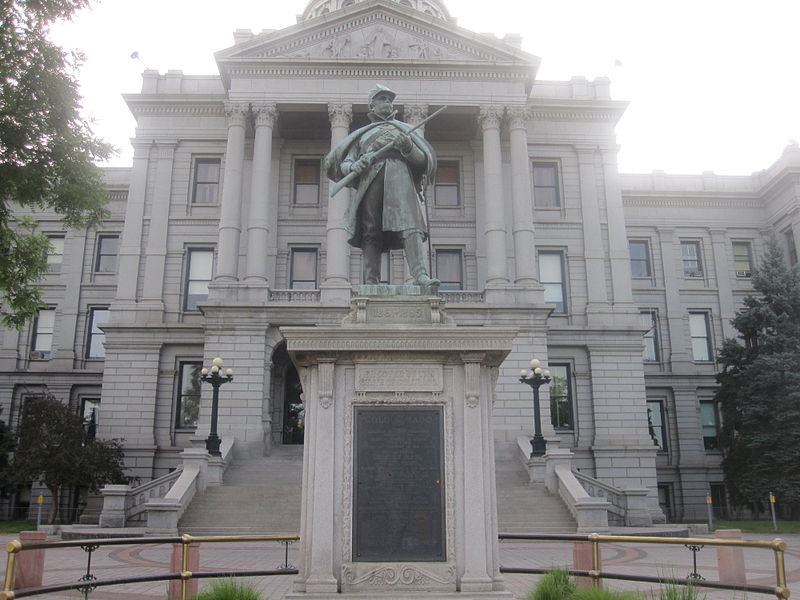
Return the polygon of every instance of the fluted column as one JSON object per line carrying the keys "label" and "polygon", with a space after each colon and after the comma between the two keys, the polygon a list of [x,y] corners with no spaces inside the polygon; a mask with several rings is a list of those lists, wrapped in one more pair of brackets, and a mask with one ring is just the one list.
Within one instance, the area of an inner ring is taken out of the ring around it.
{"label": "fluted column", "polygon": [[487,105],[480,108],[479,119],[483,134],[484,191],[485,229],[487,260],[487,286],[494,284],[508,284],[506,259],[506,236],[505,213],[503,199],[502,160],[500,138],[500,127],[503,108],[495,105]]}
{"label": "fluted column", "polygon": [[580,188],[583,222],[583,238],[585,262],[587,278],[587,312],[595,311],[608,303],[607,285],[605,275],[605,254],[603,246],[599,207],[598,202],[595,157],[596,147],[592,146],[576,147],[578,157]]}
{"label": "fluted column", "polygon": [[238,279],[238,261],[241,230],[241,201],[246,119],[248,108],[247,103],[226,102],[225,108],[228,119],[228,129],[221,211],[219,226],[219,241],[217,267],[215,280],[234,281]]}
{"label": "fluted column", "polygon": [[267,260],[269,229],[269,218],[274,200],[271,196],[272,137],[274,124],[278,113],[275,103],[262,103],[252,107],[255,117],[255,132],[248,227],[246,277],[248,283],[267,283]]}
{"label": "fluted column", "polygon": [[147,242],[142,300],[163,309],[163,294],[166,260],[171,187],[174,155],[176,146],[175,142],[157,143],[156,149],[157,165],[154,195],[152,203],[150,225]]}
{"label": "fluted column", "polygon": [[[343,219],[350,197],[350,189],[345,187],[334,196],[329,199],[326,238],[327,251],[326,256],[326,274],[322,286],[324,303],[332,304],[349,303],[350,290],[349,273],[350,255],[346,231],[343,224]],[[328,111],[331,127],[331,148],[337,145],[349,134],[349,128],[352,117],[352,106],[348,104],[329,104]]]}
{"label": "fluted column", "polygon": [[633,306],[633,298],[630,272],[630,260],[624,211],[622,197],[619,184],[619,175],[617,167],[616,147],[611,148],[601,148],[601,155],[603,167],[603,176],[605,184],[606,207],[608,224],[609,251],[611,267],[613,301],[615,305],[628,304]]}
{"label": "fluted column", "polygon": [[535,264],[535,241],[533,221],[531,178],[526,125],[528,111],[524,105],[507,107],[510,133],[512,180],[513,238],[514,242],[516,271],[515,283],[519,285],[527,285],[536,283]]}

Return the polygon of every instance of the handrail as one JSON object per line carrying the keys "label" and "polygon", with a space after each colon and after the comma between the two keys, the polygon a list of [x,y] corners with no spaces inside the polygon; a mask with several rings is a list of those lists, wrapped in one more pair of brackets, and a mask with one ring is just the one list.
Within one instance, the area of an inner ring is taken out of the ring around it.
{"label": "handrail", "polygon": [[[140,485],[131,489],[126,496],[125,504],[126,522],[129,523],[140,520],[140,515],[146,512],[146,504],[149,500],[163,498],[167,495],[181,475],[184,467],[181,465],[174,470],[162,476]],[[157,489],[157,493],[153,492]]]}

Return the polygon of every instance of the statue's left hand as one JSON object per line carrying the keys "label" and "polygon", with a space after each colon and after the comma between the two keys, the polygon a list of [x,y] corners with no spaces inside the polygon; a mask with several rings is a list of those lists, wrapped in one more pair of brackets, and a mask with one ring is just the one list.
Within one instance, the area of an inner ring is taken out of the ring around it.
{"label": "statue's left hand", "polygon": [[394,147],[401,152],[405,154],[409,153],[413,148],[413,144],[410,137],[405,134],[399,134],[394,140]]}

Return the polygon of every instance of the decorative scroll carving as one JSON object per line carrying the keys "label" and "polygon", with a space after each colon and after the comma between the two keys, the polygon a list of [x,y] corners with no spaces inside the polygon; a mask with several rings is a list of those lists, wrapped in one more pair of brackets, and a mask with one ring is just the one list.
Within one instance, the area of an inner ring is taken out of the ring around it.
{"label": "decorative scroll carving", "polygon": [[509,126],[511,130],[520,129],[526,129],[526,122],[529,117],[529,112],[527,106],[521,105],[513,105],[507,107],[506,110],[509,121]]}
{"label": "decorative scroll carving", "polygon": [[278,115],[278,111],[275,103],[269,102],[257,104],[252,105],[252,110],[255,116],[255,123],[256,127],[262,126],[266,126],[270,127],[274,126],[275,121]]}
{"label": "decorative scroll carving", "polygon": [[328,409],[332,405],[333,399],[333,379],[335,360],[328,360],[320,361],[318,365],[318,390],[320,405],[323,409]]}
{"label": "decorative scroll carving", "polygon": [[471,357],[466,357],[464,366],[465,372],[465,382],[464,380],[466,403],[467,407],[474,408],[478,406],[480,394],[480,365],[479,358]]}
{"label": "decorative scroll carving", "polygon": [[428,570],[424,570],[416,565],[406,564],[382,565],[372,568],[361,574],[357,574],[355,568],[351,565],[344,565],[342,568],[343,582],[352,585],[367,584],[371,587],[417,587],[435,584],[447,584],[455,582],[455,570],[451,565],[441,574],[436,574]]}
{"label": "decorative scroll carving", "polygon": [[349,128],[352,118],[352,104],[338,104],[330,103],[328,106],[328,113],[330,121],[332,127],[340,127]]}
{"label": "decorative scroll carving", "polygon": [[488,129],[499,129],[503,114],[503,107],[496,105],[485,105],[480,108],[478,119],[479,123],[484,131]]}

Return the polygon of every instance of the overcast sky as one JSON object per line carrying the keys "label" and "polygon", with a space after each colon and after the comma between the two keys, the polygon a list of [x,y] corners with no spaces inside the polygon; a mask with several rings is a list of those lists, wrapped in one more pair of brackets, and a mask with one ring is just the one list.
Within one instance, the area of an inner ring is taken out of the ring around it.
{"label": "overcast sky", "polygon": [[[613,98],[631,102],[617,128],[621,172],[648,172],[658,169],[673,173],[747,174],[769,167],[791,140],[800,140],[800,0],[489,0],[444,0],[459,26],[478,32],[523,34],[523,49],[542,58],[538,79],[567,80],[574,75],[611,77]],[[54,27],[53,38],[65,47],[82,51],[87,57],[80,73],[85,115],[95,121],[95,131],[119,148],[121,154],[109,164],[128,167],[135,124],[120,94],[140,91],[143,66],[163,72],[177,68],[188,74],[217,74],[213,53],[233,44],[232,32],[237,28],[276,29],[293,25],[307,0],[102,0],[78,14],[72,22]],[[142,61],[129,58],[137,50]]]}

